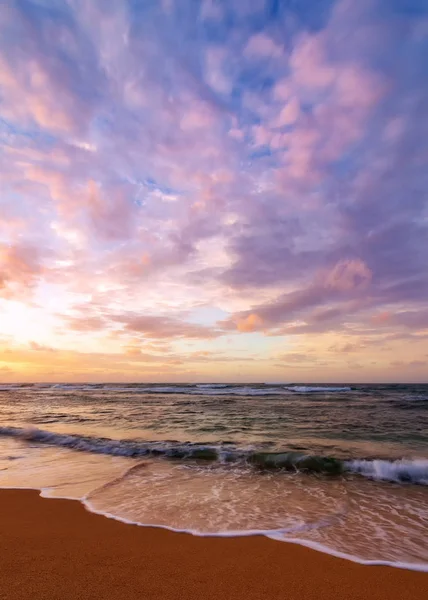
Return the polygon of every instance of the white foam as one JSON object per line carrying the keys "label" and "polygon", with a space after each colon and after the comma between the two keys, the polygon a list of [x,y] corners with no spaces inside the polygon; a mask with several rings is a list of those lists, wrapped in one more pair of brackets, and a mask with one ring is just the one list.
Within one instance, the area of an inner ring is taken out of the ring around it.
{"label": "white foam", "polygon": [[225,388],[229,387],[229,384],[197,384],[196,387],[198,388],[205,389],[203,388],[212,389],[218,389]]}
{"label": "white foam", "polygon": [[341,392],[352,391],[352,388],[348,386],[339,387],[321,386],[286,386],[285,389],[289,391],[300,393],[323,392]]}
{"label": "white foam", "polygon": [[284,393],[283,389],[273,388],[267,388],[262,387],[258,388],[254,388],[249,386],[238,386],[236,387],[228,387],[224,389],[212,389],[208,388],[195,390],[191,390],[187,393],[194,394],[221,395],[255,396],[278,395],[283,395]]}
{"label": "white foam", "polygon": [[428,485],[428,459],[416,459],[414,460],[398,460],[394,461],[380,460],[357,460],[347,461],[345,464],[347,470],[362,475],[371,479],[388,481],[402,483],[404,482],[415,483],[422,485]]}

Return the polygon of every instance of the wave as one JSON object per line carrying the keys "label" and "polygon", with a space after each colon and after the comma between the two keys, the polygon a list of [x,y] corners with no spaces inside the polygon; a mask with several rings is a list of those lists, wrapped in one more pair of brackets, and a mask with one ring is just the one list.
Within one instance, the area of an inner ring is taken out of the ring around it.
{"label": "wave", "polygon": [[24,441],[99,454],[134,458],[158,456],[178,460],[194,460],[212,463],[239,463],[259,469],[297,472],[327,475],[339,475],[351,473],[380,481],[428,485],[428,459],[400,460],[393,461],[372,459],[343,460],[329,456],[309,455],[297,452],[261,452],[236,448],[224,445],[215,446],[193,443],[139,441],[135,440],[116,440],[86,436],[62,434],[34,428],[0,427],[0,435],[18,438]]}
{"label": "wave", "polygon": [[223,395],[248,396],[259,396],[280,395],[284,395],[284,388],[266,387],[236,386],[221,384],[211,385],[199,384],[195,387],[175,386],[158,387],[158,386],[141,388],[142,392],[169,394],[204,395],[218,396]]}
{"label": "wave", "polygon": [[231,387],[230,384],[197,384],[196,387],[202,389],[219,389]]}
{"label": "wave", "polygon": [[350,471],[362,475],[371,479],[382,481],[382,480],[400,483],[417,483],[423,485],[428,485],[428,459],[416,459],[414,460],[398,460],[394,461],[380,460],[353,460],[345,463],[346,468]]}
{"label": "wave", "polygon": [[28,389],[32,390],[60,392],[113,392],[120,394],[174,394],[219,396],[223,395],[242,396],[254,396],[287,395],[291,392],[296,393],[312,393],[345,392],[352,391],[352,387],[344,386],[316,386],[272,384],[245,384],[239,385],[235,384],[215,383],[169,385],[125,384],[83,384],[58,383],[54,384],[8,384],[0,386],[0,391],[11,391]]}
{"label": "wave", "polygon": [[99,454],[136,458],[144,456],[164,456],[170,458],[217,460],[222,458],[222,452],[217,448],[199,444],[181,444],[174,442],[142,442],[135,440],[114,440],[110,438],[102,438],[72,434],[62,434],[34,428],[0,427],[0,435],[18,438],[23,441],[32,442]]}
{"label": "wave", "polygon": [[100,384],[38,384],[35,386],[23,386],[15,384],[8,384],[0,386],[0,391],[14,391],[28,388],[33,390],[35,388],[41,391],[48,390],[66,392],[85,392],[89,391],[102,392],[113,392],[121,394],[172,394],[195,395],[242,395],[240,396],[284,394],[284,388],[266,387],[239,386],[228,384],[207,384],[185,385],[144,385],[132,384],[128,385]]}
{"label": "wave", "polygon": [[321,386],[300,386],[297,385],[293,386],[287,386],[283,389],[294,392],[301,393],[314,393],[319,392],[317,393],[326,392],[345,392],[352,391],[352,388],[348,386],[337,387]]}

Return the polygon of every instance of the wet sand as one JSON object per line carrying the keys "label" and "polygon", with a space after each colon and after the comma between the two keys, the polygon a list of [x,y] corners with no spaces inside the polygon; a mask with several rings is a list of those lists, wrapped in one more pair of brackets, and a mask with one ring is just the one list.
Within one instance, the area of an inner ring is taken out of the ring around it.
{"label": "wet sand", "polygon": [[363,566],[292,544],[277,542],[260,536],[244,538],[202,538],[156,529],[128,525],[90,513],[77,501],[42,499],[36,491],[0,490],[0,598],[14,600],[144,600],[149,599],[164,600],[281,600],[427,600],[428,574],[378,566]]}

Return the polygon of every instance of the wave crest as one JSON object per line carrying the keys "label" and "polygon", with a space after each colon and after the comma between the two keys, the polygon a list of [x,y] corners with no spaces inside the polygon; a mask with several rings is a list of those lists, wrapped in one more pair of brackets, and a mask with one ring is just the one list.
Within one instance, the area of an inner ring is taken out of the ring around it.
{"label": "wave crest", "polygon": [[325,386],[301,386],[295,385],[297,386],[286,386],[285,389],[289,391],[300,393],[312,393],[333,392],[345,392],[352,391],[352,388],[348,386],[337,387]]}
{"label": "wave crest", "polygon": [[221,445],[215,446],[193,443],[139,441],[130,439],[126,440],[115,440],[107,438],[63,434],[32,428],[0,427],[0,435],[19,438],[26,441],[93,453],[136,458],[147,456],[160,456],[170,459],[193,460],[224,463],[242,463],[266,470],[281,470],[329,475],[338,475],[348,473],[354,473],[374,480],[428,485],[428,459],[401,460],[359,459],[345,461],[334,457],[313,455],[294,452],[257,452]]}
{"label": "wave crest", "polygon": [[382,460],[357,460],[347,461],[345,465],[348,471],[356,473],[375,480],[402,483],[416,483],[422,485],[428,485],[428,459],[416,459],[414,460],[398,460],[394,461]]}

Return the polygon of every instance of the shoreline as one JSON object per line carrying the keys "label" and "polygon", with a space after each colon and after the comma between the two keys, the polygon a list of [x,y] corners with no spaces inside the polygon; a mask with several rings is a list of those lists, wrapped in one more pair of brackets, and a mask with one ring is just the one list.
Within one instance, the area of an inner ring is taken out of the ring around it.
{"label": "shoreline", "polygon": [[49,496],[44,493],[49,488],[0,486],[0,494],[3,490],[16,491],[35,491],[40,498],[48,500],[64,500],[81,504],[85,510],[92,514],[130,526],[165,531],[176,534],[182,534],[200,538],[213,539],[243,538],[264,537],[279,543],[297,545],[319,553],[367,567],[378,566],[423,573],[428,574],[428,563],[408,563],[400,561],[395,562],[385,559],[363,559],[351,554],[332,549],[317,542],[313,542],[302,538],[287,538],[277,537],[278,530],[251,530],[218,532],[212,533],[202,533],[188,529],[178,529],[163,524],[143,523],[136,521],[94,508],[85,495],[81,498],[62,496]]}
{"label": "shoreline", "polygon": [[83,599],[128,600],[152,598],[170,600],[186,599],[275,600],[313,600],[325,597],[331,600],[386,600],[424,600],[428,585],[428,573],[383,566],[368,566],[340,558],[294,543],[279,542],[261,535],[238,537],[203,537],[147,526],[135,526],[89,511],[80,501],[41,497],[38,490],[0,489],[0,539],[1,599],[72,600]]}

